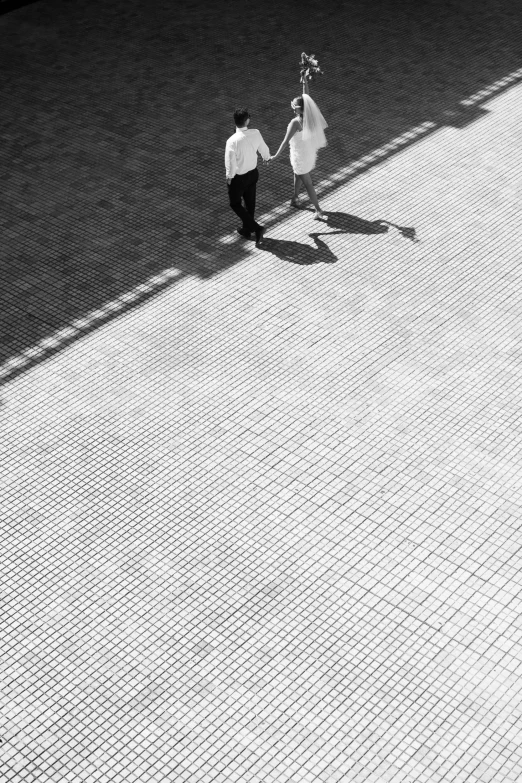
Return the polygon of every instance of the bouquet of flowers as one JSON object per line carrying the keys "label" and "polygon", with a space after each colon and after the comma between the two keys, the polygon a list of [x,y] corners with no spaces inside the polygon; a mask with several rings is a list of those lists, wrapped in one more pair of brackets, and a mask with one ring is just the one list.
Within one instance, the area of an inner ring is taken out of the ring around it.
{"label": "bouquet of flowers", "polygon": [[323,73],[318,64],[318,62],[314,55],[307,55],[304,51],[301,55],[300,68],[301,66],[300,75],[301,81],[311,81],[313,77]]}

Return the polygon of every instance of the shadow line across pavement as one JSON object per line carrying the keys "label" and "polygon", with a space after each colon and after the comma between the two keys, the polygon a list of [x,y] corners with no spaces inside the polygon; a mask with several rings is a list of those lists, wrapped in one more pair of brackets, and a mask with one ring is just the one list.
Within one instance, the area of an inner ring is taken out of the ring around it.
{"label": "shadow line across pavement", "polygon": [[[189,274],[175,267],[168,267],[120,296],[110,300],[100,307],[73,321],[68,325],[21,352],[0,365],[0,386],[79,339],[89,334],[99,327],[141,304],[156,293],[185,279]],[[461,101],[456,107],[443,111],[438,121],[427,121],[416,126],[317,183],[315,190],[324,197],[354,178],[443,127],[449,125],[459,128],[465,127],[488,112],[480,105],[493,96],[503,92],[522,80],[522,67]],[[291,210],[287,205],[280,204],[258,218],[268,227],[272,227],[287,218]],[[228,233],[215,241],[230,250],[232,243],[238,245],[235,236]],[[201,277],[209,277],[223,269],[222,264],[218,269],[202,271]]]}
{"label": "shadow line across pavement", "polygon": [[[297,91],[298,53],[303,50],[317,53],[326,75],[311,88],[329,123],[329,146],[321,152],[314,176],[323,195],[441,125],[464,125],[482,115],[481,100],[465,108],[462,99],[520,67],[519,46],[521,24],[517,0],[498,0],[493,9],[488,0],[448,0],[442,9],[438,0],[374,3],[301,0],[281,4],[276,0],[246,7],[238,0],[180,0],[174,5],[161,1],[45,0],[1,17],[0,144],[0,275],[0,367],[10,360],[17,365],[24,351],[36,352],[96,312],[95,325],[109,302],[121,313],[121,297],[142,288],[140,296],[149,296],[168,270],[200,278],[210,277],[245,260],[245,245],[233,241],[234,217],[227,204],[223,165],[224,140],[231,131],[231,108],[245,102],[272,150],[279,143],[290,113],[290,100]],[[258,214],[267,213],[272,227],[285,215],[292,174],[287,160],[264,171],[258,194]],[[409,214],[398,214],[394,222],[411,223]]]}

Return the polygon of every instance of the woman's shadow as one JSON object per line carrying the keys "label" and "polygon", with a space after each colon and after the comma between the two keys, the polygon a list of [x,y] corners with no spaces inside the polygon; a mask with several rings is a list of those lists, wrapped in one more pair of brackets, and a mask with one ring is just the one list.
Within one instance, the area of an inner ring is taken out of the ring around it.
{"label": "woman's shadow", "polygon": [[414,228],[401,227],[388,221],[381,220],[369,221],[355,216],[340,212],[327,212],[328,220],[319,224],[334,230],[313,232],[308,235],[313,239],[315,246],[289,240],[282,240],[265,237],[261,248],[269,252],[282,260],[301,265],[309,265],[321,263],[333,263],[338,259],[320,236],[344,234],[383,234],[388,232],[390,226],[395,228],[405,237],[413,241],[417,241]]}
{"label": "woman's shadow", "polygon": [[341,212],[325,212],[328,217],[327,225],[335,231],[329,233],[379,234],[387,233],[390,227],[395,229],[405,238],[415,242],[419,241],[417,237],[415,228],[400,226],[390,221],[382,220],[368,221],[353,215]]}

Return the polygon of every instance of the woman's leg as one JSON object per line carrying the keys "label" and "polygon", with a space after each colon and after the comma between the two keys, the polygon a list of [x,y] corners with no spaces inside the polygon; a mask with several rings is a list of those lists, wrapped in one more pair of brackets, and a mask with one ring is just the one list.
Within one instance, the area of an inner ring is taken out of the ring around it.
{"label": "woman's leg", "polygon": [[302,183],[300,175],[294,173],[294,188],[293,199],[291,200],[297,201],[301,189]]}
{"label": "woman's leg", "polygon": [[304,184],[310,199],[315,208],[317,212],[321,213],[321,209],[320,207],[315,189],[313,185],[310,173],[305,174],[301,174],[300,178]]}

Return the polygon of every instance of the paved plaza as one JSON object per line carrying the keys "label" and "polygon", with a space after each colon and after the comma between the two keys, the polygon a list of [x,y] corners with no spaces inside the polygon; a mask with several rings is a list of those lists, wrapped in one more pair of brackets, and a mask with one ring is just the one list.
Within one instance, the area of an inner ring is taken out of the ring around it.
{"label": "paved plaza", "polygon": [[[234,1],[41,0],[0,16],[0,264],[0,409],[1,649],[0,778],[11,783],[161,783],[515,783],[522,780],[522,57],[522,21],[516,0],[433,2],[266,2],[255,7]],[[273,153],[282,139],[297,86],[301,50],[317,53],[326,75],[311,90],[330,125],[314,176],[328,223],[315,222],[306,199],[301,210],[290,210],[291,170],[287,161],[261,168],[257,211],[268,232],[261,248],[235,235],[237,220],[226,203],[223,157],[234,105],[246,102]]]}

